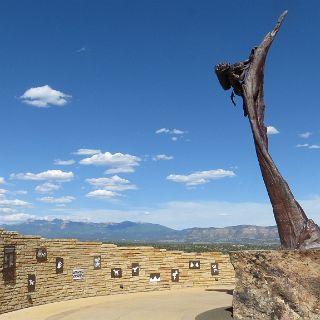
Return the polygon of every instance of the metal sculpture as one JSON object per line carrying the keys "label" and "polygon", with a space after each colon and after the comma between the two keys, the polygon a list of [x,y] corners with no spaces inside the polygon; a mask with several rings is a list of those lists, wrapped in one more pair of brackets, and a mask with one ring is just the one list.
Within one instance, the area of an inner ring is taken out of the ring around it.
{"label": "metal sculpture", "polygon": [[274,215],[277,225],[281,244],[283,249],[305,249],[320,248],[320,228],[314,221],[308,218],[300,205],[295,199],[287,183],[283,178],[272,159],[268,151],[268,145],[267,130],[264,124],[264,67],[267,54],[270,47],[288,11],[285,11],[279,18],[273,30],[267,34],[259,46],[252,49],[249,58],[243,62],[232,64],[224,63],[216,65],[215,70],[216,74],[223,89],[227,90],[233,87],[233,92],[231,98],[233,103],[234,94],[242,97],[243,101],[244,115],[248,117],[253,135],[256,152],[262,175],[273,209]]}

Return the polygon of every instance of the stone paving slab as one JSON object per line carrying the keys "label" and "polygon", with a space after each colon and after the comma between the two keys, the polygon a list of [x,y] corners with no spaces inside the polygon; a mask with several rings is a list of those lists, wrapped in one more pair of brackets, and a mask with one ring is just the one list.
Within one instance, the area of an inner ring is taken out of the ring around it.
{"label": "stone paving slab", "polygon": [[213,319],[222,320],[221,318],[211,318],[214,313],[214,309],[218,309],[230,307],[232,303],[232,295],[228,294],[227,290],[214,291],[201,288],[185,289],[139,293],[112,295],[99,297],[78,299],[43,305],[29,308],[1,315],[0,320],[85,320],[89,319],[102,320],[175,320]]}

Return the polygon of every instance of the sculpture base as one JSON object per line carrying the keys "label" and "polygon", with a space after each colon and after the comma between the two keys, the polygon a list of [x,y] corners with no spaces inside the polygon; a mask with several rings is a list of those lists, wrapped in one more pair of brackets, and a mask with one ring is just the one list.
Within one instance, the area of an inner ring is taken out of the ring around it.
{"label": "sculpture base", "polygon": [[316,320],[320,318],[320,250],[312,250],[308,251],[251,251],[233,252],[230,254],[231,260],[236,272],[236,285],[233,296],[233,313],[234,319],[280,319],[278,320],[312,319]]}

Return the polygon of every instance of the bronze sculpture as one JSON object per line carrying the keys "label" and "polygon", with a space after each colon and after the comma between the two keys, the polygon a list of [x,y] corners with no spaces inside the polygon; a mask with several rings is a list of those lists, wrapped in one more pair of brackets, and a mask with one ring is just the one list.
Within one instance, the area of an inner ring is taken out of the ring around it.
{"label": "bronze sculpture", "polygon": [[259,46],[252,49],[249,59],[239,63],[232,64],[224,63],[216,65],[215,72],[222,87],[226,90],[233,88],[231,98],[233,103],[234,94],[242,97],[243,101],[244,115],[248,117],[252,132],[257,156],[264,182],[272,205],[281,243],[283,249],[305,249],[320,248],[320,227],[308,218],[300,205],[295,199],[287,183],[283,178],[272,159],[268,151],[268,143],[267,130],[264,124],[264,67],[267,54],[270,47],[288,11],[285,11],[279,18],[275,26],[271,32],[267,34]]}

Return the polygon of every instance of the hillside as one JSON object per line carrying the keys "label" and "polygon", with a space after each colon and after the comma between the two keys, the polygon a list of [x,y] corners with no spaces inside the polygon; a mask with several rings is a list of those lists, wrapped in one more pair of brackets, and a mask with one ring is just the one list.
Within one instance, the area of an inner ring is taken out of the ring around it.
{"label": "hillside", "polygon": [[138,223],[129,221],[125,221],[120,223],[93,223],[69,221],[55,219],[51,221],[43,220],[35,220],[13,225],[1,225],[0,227],[7,230],[13,230],[23,234],[40,235],[47,238],[76,238],[80,240],[88,240],[92,241],[96,240],[106,242],[175,242],[198,243],[214,243],[218,242],[235,243],[277,243],[279,240],[276,226],[272,226],[266,227],[250,225],[243,225],[220,228],[193,228],[181,230],[175,230],[158,224],[144,223]]}

